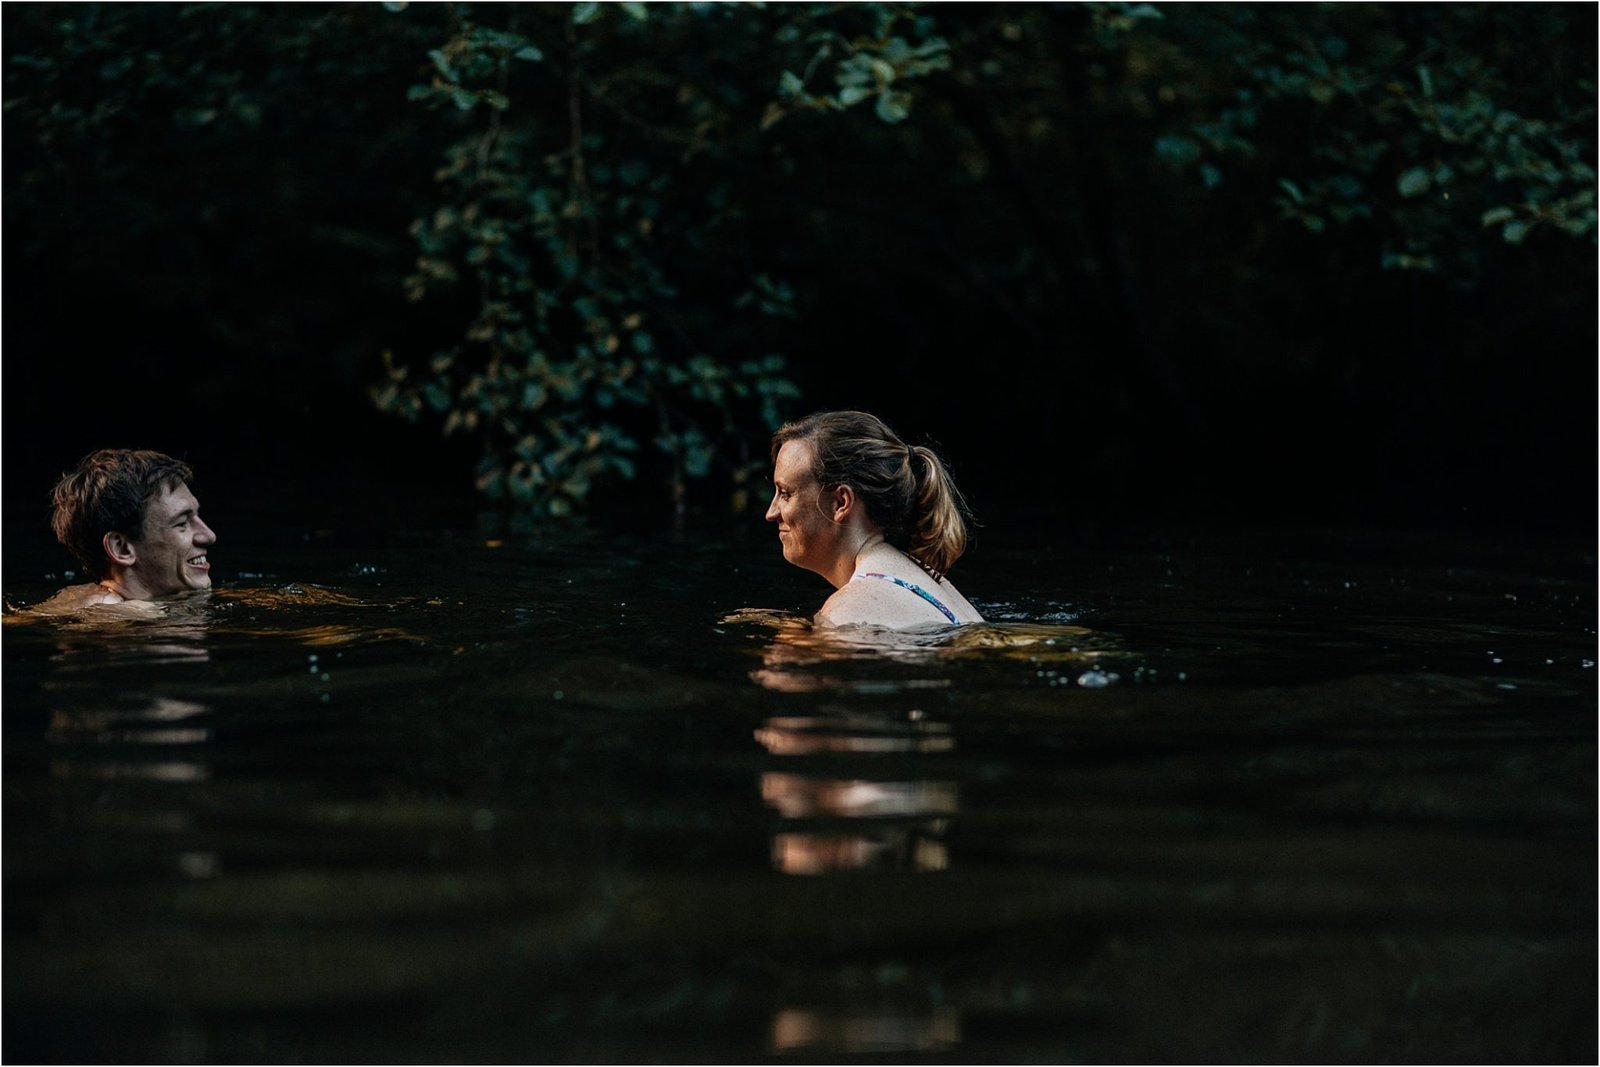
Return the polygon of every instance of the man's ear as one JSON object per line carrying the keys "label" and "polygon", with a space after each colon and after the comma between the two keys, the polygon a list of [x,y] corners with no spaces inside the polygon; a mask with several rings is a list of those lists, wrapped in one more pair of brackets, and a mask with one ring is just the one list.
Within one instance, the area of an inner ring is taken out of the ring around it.
{"label": "man's ear", "polygon": [[106,555],[112,562],[124,567],[132,566],[137,562],[135,550],[131,541],[125,534],[117,531],[110,531],[103,535],[102,542],[103,549]]}
{"label": "man's ear", "polygon": [[856,498],[853,488],[846,484],[841,484],[833,489],[831,498],[832,510],[831,514],[834,523],[844,523],[849,517],[856,503]]}

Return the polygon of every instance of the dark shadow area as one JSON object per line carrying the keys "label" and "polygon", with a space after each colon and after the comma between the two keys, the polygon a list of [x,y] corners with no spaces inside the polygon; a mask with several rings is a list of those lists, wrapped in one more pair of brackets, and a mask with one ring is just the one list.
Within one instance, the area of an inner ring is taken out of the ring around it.
{"label": "dark shadow area", "polygon": [[[676,484],[693,511],[727,513],[730,473],[757,498],[767,427],[753,410],[711,403],[697,377],[775,352],[788,363],[748,382],[792,381],[767,414],[861,406],[945,452],[981,517],[1043,512],[1058,522],[1287,522],[1496,532],[1591,531],[1594,519],[1596,292],[1593,208],[1594,11],[1591,7],[1075,8],[959,4],[899,15],[867,4],[824,25],[798,9],[729,11],[455,7],[6,5],[4,492],[8,512],[32,508],[57,472],[103,444],[157,447],[192,459],[215,496],[245,485],[294,487],[269,505],[308,515],[358,500],[376,516],[408,514],[407,496],[447,500],[469,515],[480,474],[536,510],[554,493],[607,524],[670,524]],[[421,420],[410,426],[374,405],[387,351],[409,368]],[[548,377],[494,396],[505,367],[527,365]],[[502,287],[545,309],[504,320]],[[595,428],[632,437],[636,451],[581,440]],[[611,382],[637,350],[636,396]],[[550,484],[529,486],[523,461],[551,466]],[[805,92],[774,88],[782,71],[805,73]],[[578,472],[563,440],[595,463]]]}

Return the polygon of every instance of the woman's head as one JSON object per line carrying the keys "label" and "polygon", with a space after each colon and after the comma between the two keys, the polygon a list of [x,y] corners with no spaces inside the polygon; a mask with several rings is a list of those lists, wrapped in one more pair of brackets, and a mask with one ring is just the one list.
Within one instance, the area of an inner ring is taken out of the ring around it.
{"label": "woman's head", "polygon": [[885,539],[939,576],[947,572],[964,551],[967,539],[965,505],[938,456],[923,446],[908,446],[878,417],[858,410],[817,413],[782,426],[772,438],[772,457],[775,464],[783,447],[790,442],[805,442],[810,459],[810,476],[822,491],[846,484],[865,505],[867,517],[882,530]]}

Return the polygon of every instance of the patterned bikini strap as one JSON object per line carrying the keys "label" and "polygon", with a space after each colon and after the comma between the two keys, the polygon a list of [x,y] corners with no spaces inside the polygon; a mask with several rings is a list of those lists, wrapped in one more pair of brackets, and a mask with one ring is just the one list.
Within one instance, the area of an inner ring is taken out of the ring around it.
{"label": "patterned bikini strap", "polygon": [[887,580],[919,596],[937,609],[954,625],[959,622],[951,610],[927,591],[916,585],[894,576],[876,572],[864,572],[857,575],[858,577],[882,579]]}

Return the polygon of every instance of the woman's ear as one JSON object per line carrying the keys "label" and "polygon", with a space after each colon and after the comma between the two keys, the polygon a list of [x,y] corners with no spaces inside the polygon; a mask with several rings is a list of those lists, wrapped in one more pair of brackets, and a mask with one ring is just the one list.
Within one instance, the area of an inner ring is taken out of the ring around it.
{"label": "woman's ear", "polygon": [[853,509],[857,499],[852,488],[848,485],[842,484],[833,488],[831,499],[832,509],[831,516],[834,522],[842,524],[847,521]]}
{"label": "woman's ear", "polygon": [[103,535],[102,542],[103,549],[107,557],[113,562],[124,567],[133,566],[136,562],[136,555],[132,543],[123,533],[116,531],[110,531]]}

